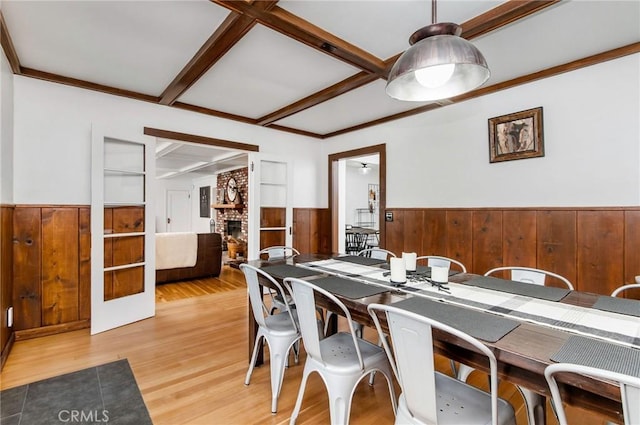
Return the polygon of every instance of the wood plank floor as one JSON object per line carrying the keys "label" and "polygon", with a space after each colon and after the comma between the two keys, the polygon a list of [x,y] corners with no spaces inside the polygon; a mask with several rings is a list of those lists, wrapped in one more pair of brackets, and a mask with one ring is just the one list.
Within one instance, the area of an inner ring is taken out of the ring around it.
{"label": "wood plank floor", "polygon": [[[158,425],[207,424],[287,424],[294,406],[304,363],[304,353],[299,364],[292,364],[286,371],[277,414],[270,413],[270,382],[268,362],[263,366],[255,369],[249,387],[243,384],[247,368],[248,351],[247,328],[247,296],[243,275],[237,270],[225,267],[220,277],[158,286],[156,316],[139,322],[93,336],[89,335],[89,329],[16,342],[0,375],[0,390],[124,358],[129,360],[154,424]],[[377,375],[373,388],[362,382],[355,393],[351,415],[351,424],[393,424],[394,418],[384,377]],[[328,402],[324,385],[316,374],[309,379],[298,424],[329,424]],[[527,424],[521,397],[513,385],[501,382],[500,395],[515,405],[519,425]],[[605,420],[575,409],[569,412],[570,422],[584,425],[603,424]],[[470,379],[473,385],[486,386],[486,376],[476,373]],[[449,369],[447,359],[439,359],[438,367],[445,372]],[[374,331],[366,328],[365,337],[376,340]],[[549,425],[557,423],[549,412]]]}

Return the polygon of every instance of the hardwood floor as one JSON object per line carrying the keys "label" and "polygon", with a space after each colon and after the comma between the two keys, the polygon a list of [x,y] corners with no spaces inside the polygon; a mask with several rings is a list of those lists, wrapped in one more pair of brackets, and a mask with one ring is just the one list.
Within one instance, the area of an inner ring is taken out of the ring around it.
{"label": "hardwood floor", "polygon": [[[128,359],[154,423],[158,425],[207,424],[287,424],[294,406],[304,363],[304,353],[299,364],[291,364],[286,371],[277,414],[270,413],[270,380],[268,363],[255,369],[249,386],[244,385],[249,348],[246,334],[248,305],[243,275],[237,270],[226,267],[219,278],[198,280],[185,283],[160,285],[157,292],[156,317],[92,336],[88,329],[16,342],[0,376],[0,390],[124,358]],[[394,418],[384,377],[377,375],[373,388],[363,381],[355,393],[351,415],[351,424],[393,424]],[[309,379],[298,424],[329,424],[328,402],[325,388],[317,374]],[[500,396],[512,402],[518,414],[518,425],[527,424],[521,397],[513,385],[503,382],[500,386]],[[593,415],[573,410],[569,422],[584,425],[605,423]],[[474,385],[486,385],[486,377],[478,372],[470,378]],[[444,371],[449,371],[449,362],[441,357],[437,366]],[[365,336],[374,341],[377,337],[372,329],[365,329]],[[549,412],[549,425],[557,423]]]}

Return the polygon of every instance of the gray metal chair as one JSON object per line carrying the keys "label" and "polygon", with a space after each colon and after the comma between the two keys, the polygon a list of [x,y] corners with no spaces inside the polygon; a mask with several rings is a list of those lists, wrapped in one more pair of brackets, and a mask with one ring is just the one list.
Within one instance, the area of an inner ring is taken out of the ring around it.
{"label": "gray metal chair", "polygon": [[545,377],[548,383],[551,393],[553,403],[558,421],[560,425],[568,425],[560,391],[556,378],[556,375],[560,373],[570,373],[582,375],[595,379],[601,379],[615,382],[619,386],[622,404],[624,421],[624,425],[636,425],[640,423],[640,377],[631,376],[596,368],[581,365],[565,363],[556,363],[546,367],[545,372]]}
{"label": "gray metal chair", "polygon": [[[283,281],[290,288],[297,307],[302,339],[307,354],[301,383],[295,407],[290,420],[294,425],[300,412],[307,380],[311,372],[318,372],[328,391],[331,425],[348,424],[353,394],[358,383],[366,376],[375,371],[381,372],[386,378],[391,399],[392,409],[396,409],[391,367],[383,349],[357,336],[353,326],[349,310],[337,297],[309,281],[293,278],[287,278]],[[322,338],[317,325],[317,310],[315,300],[316,293],[327,298],[339,308],[348,320],[349,332],[341,332]]]}
{"label": "gray metal chair", "polygon": [[[375,324],[397,380],[402,390],[399,398],[395,424],[425,424],[446,425],[471,424],[516,425],[514,408],[506,401],[498,398],[497,361],[492,351],[477,339],[459,330],[427,317],[389,305],[369,304],[368,310]],[[487,357],[490,367],[491,393],[487,393],[477,388],[435,370],[433,344],[433,328],[445,332],[470,344],[474,349]],[[385,314],[393,349],[393,353],[386,339],[377,313]]]}
{"label": "gray metal chair", "polygon": [[[258,279],[258,275],[268,280],[275,290],[282,296],[286,296],[284,288],[268,274],[257,268],[247,264],[241,264],[240,268],[245,276],[252,312],[255,320],[258,325],[258,329],[251,359],[245,380],[245,385],[249,385],[250,380],[257,357],[261,339],[266,340],[270,354],[270,366],[272,397],[271,413],[277,413],[277,404],[282,384],[289,351],[293,347],[295,352],[295,345],[301,337],[294,308],[275,314],[271,314],[270,309],[265,305],[260,283]],[[295,356],[296,363],[298,358],[296,351]]]}

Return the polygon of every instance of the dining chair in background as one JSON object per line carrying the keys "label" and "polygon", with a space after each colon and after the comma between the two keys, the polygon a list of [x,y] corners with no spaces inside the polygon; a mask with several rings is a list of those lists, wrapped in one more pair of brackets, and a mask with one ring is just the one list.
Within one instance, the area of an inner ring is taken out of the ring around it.
{"label": "dining chair in background", "polygon": [[[259,252],[259,257],[261,258],[266,255],[266,260],[274,260],[292,258],[301,254],[298,250],[292,247],[284,246],[272,246],[261,249]],[[276,309],[282,312],[289,308],[292,303],[291,297],[287,294],[287,300],[281,299],[281,295],[267,287],[272,300],[271,313]]]}
{"label": "dining chair in background", "polygon": [[[513,281],[544,286],[547,282],[547,278],[551,278],[568,289],[574,290],[572,283],[565,277],[550,271],[535,268],[518,266],[504,266],[491,269],[484,274],[484,276],[500,275],[506,271],[510,276],[506,278]],[[536,417],[542,416],[543,412],[536,411],[536,406],[544,406],[546,402],[545,397],[526,388],[516,385],[516,387],[524,399],[524,403],[527,411],[528,423],[533,425],[537,422]],[[466,381],[470,374],[475,369],[460,362],[458,369],[457,378],[462,381]]]}
{"label": "dining chair in background", "polygon": [[[506,401],[498,397],[497,361],[492,351],[477,339],[459,330],[427,317],[391,305],[369,304],[368,310],[374,322],[394,373],[402,391],[399,397],[395,425],[413,424],[420,425],[428,424],[447,425],[471,424],[516,425],[514,408]],[[436,371],[434,362],[433,329],[449,334],[468,343],[487,358],[490,368],[490,393]],[[385,314],[393,351],[385,338],[378,314]]]}
{"label": "dining chair in background", "polygon": [[[357,336],[353,325],[351,314],[345,305],[335,296],[311,282],[293,278],[287,278],[283,281],[291,290],[297,309],[303,343],[307,354],[301,383],[295,407],[290,420],[291,425],[295,423],[300,412],[307,380],[311,373],[316,372],[320,375],[327,388],[329,403],[331,425],[348,424],[353,394],[359,382],[374,371],[378,371],[386,377],[391,400],[391,406],[395,411],[396,405],[391,366],[383,349]],[[317,308],[315,300],[316,294],[325,297],[339,308],[347,319],[350,332],[339,332],[321,339],[321,332],[318,328]]]}
{"label": "dining chair in background", "polygon": [[258,329],[254,344],[252,356],[245,380],[245,385],[249,385],[251,377],[256,361],[261,340],[265,340],[269,348],[270,372],[272,395],[271,411],[276,414],[278,400],[283,380],[289,352],[294,348],[295,362],[298,363],[298,354],[296,344],[301,338],[298,322],[296,315],[296,309],[290,309],[274,314],[271,308],[265,304],[261,285],[258,279],[259,276],[269,281],[271,286],[286,300],[285,289],[271,276],[260,269],[247,264],[241,264],[240,268],[245,276],[252,312],[255,320],[258,325]]}
{"label": "dining chair in background", "polygon": [[612,297],[616,297],[628,290],[635,289],[640,289],[640,276],[635,276],[636,283],[632,284],[626,284],[621,286],[617,288],[612,292],[610,296]]}
{"label": "dining chair in background", "polygon": [[367,235],[364,233],[349,231],[345,235],[345,253],[348,254],[354,255],[366,248]]}
{"label": "dining chair in background", "polygon": [[619,386],[624,420],[624,425],[636,425],[640,423],[640,387],[640,377],[626,375],[597,368],[574,364],[566,363],[556,363],[546,367],[544,372],[551,394],[553,403],[558,421],[560,425],[568,425],[560,391],[556,378],[556,374],[572,373],[600,380],[601,379],[614,382]]}
{"label": "dining chair in background", "polygon": [[451,269],[452,264],[456,266],[455,268],[463,273],[467,273],[467,269],[463,263],[457,260],[450,258],[442,256],[430,255],[424,256],[419,256],[415,259],[417,264],[422,264],[426,262],[426,265],[429,267],[433,266],[442,267],[446,267]]}
{"label": "dining chair in background", "polygon": [[395,253],[385,249],[376,247],[371,248],[366,248],[359,251],[356,255],[359,256],[363,256],[388,261],[392,257],[397,257]]}

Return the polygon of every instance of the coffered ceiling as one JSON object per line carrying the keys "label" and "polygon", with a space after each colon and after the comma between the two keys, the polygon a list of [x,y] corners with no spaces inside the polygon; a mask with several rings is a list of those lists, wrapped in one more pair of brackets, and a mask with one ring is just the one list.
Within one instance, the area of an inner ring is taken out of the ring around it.
{"label": "coffered ceiling", "polygon": [[77,86],[315,137],[320,139],[436,108],[515,85],[640,50],[640,3],[636,0],[523,0],[502,2],[485,0],[438,0],[437,20],[461,23],[464,35],[483,52],[491,70],[491,77],[480,90],[448,100],[432,103],[401,102],[385,95],[385,77],[398,55],[408,48],[408,38],[415,30],[431,23],[431,1],[373,0],[305,0],[241,1],[223,0],[137,1],[57,0],[40,1],[2,0],[2,46],[15,74]]}

